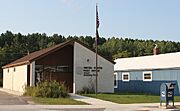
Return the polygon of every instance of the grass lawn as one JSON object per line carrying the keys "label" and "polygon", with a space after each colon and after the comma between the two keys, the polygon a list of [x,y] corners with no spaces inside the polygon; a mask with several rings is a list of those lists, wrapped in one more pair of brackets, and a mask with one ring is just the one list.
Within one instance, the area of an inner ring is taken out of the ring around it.
{"label": "grass lawn", "polygon": [[38,104],[42,104],[53,105],[87,105],[87,103],[82,102],[78,101],[68,98],[44,98],[34,97],[33,96],[32,101]]}
{"label": "grass lawn", "polygon": [[[87,96],[96,98],[109,101],[121,104],[125,104],[140,103],[159,103],[160,100],[160,96],[158,95],[152,95],[144,94],[128,93],[116,93],[114,94],[96,94],[98,95],[94,94],[86,94],[83,96]],[[180,96],[175,96],[175,100],[176,102],[180,102]]]}

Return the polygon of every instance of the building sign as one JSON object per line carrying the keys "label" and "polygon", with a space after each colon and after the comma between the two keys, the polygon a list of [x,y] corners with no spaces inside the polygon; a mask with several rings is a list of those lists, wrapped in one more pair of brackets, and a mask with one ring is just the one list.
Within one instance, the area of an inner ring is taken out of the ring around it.
{"label": "building sign", "polygon": [[[84,76],[96,76],[96,67],[83,67],[83,70]],[[99,71],[102,70],[102,67],[97,67],[97,72],[101,72]]]}

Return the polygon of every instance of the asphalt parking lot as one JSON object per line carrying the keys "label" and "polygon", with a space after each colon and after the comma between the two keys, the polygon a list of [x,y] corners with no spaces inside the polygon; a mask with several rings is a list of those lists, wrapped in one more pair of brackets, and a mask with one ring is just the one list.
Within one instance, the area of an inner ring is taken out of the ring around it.
{"label": "asphalt parking lot", "polygon": [[0,105],[24,105],[28,104],[25,98],[23,97],[13,95],[0,91]]}
{"label": "asphalt parking lot", "polygon": [[46,107],[46,105],[28,104],[28,102],[29,98],[22,96],[18,96],[6,93],[7,92],[0,91],[0,111],[25,111],[23,110],[30,111],[103,111],[106,109],[104,108],[89,108],[91,107],[85,108],[80,108],[82,107],[76,108],[72,107],[72,106],[67,108],[67,107],[65,108],[61,106],[59,106],[59,107],[55,105],[55,106],[50,105]]}

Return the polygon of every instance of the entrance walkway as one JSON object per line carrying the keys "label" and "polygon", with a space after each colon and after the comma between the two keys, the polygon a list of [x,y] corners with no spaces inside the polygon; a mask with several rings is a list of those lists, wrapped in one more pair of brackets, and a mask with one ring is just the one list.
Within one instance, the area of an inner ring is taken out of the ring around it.
{"label": "entrance walkway", "polygon": [[[149,103],[133,104],[119,104],[111,102],[98,99],[89,97],[82,96],[74,94],[70,94],[73,99],[84,102],[91,104],[93,106],[95,106],[101,108],[105,108],[105,111],[172,111],[172,109],[159,108],[159,103]],[[175,103],[175,105],[180,105],[180,103]],[[176,111],[180,111],[180,110],[176,110]]]}
{"label": "entrance walkway", "polygon": [[85,102],[92,105],[102,105],[100,106],[105,105],[119,105],[119,104],[107,101],[102,100],[89,97],[82,96],[75,94],[72,93],[70,94],[71,98],[76,99],[74,100]]}

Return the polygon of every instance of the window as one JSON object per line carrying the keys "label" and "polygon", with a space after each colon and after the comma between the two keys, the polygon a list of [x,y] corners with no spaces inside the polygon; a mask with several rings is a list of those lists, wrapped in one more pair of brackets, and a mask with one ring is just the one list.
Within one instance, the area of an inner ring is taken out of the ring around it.
{"label": "window", "polygon": [[66,73],[72,72],[72,67],[70,66],[57,66],[56,71],[59,72],[68,72]]}
{"label": "window", "polygon": [[116,75],[118,75],[116,71],[114,74],[114,88],[117,88],[118,86],[118,76]]}
{"label": "window", "polygon": [[14,69],[14,73],[16,71],[15,67]]}
{"label": "window", "polygon": [[143,72],[143,81],[152,81],[152,72],[150,71],[145,71],[147,72]]}
{"label": "window", "polygon": [[9,67],[7,71],[9,74]]}
{"label": "window", "polygon": [[122,73],[122,81],[127,81],[127,83],[130,79],[129,74],[127,71],[126,73]]}
{"label": "window", "polygon": [[60,73],[71,73],[73,70],[72,66],[67,66],[69,65],[65,66],[58,66],[44,65],[36,65],[35,69],[37,73],[38,72],[47,72]]}

